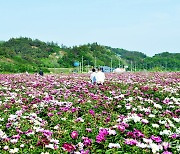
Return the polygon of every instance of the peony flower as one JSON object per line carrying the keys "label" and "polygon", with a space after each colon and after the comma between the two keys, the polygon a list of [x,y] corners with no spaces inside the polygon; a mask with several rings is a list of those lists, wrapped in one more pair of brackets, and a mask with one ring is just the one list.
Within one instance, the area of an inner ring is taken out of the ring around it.
{"label": "peony flower", "polygon": [[42,132],[44,133],[42,134],[48,138],[51,137],[53,133],[49,130],[43,130]]}
{"label": "peony flower", "polygon": [[109,143],[108,147],[111,148],[120,148],[121,147],[119,143]]}
{"label": "peony flower", "polygon": [[162,145],[166,151],[170,146],[171,145],[167,142],[163,142]]}
{"label": "peony flower", "polygon": [[159,128],[159,125],[157,124],[152,124],[152,127],[155,128]]}
{"label": "peony flower", "polygon": [[125,131],[125,127],[123,125],[119,125],[117,126],[118,130],[121,130],[119,131],[123,132]]}
{"label": "peony flower", "polygon": [[50,117],[51,117],[55,114],[51,113],[46,114]]}
{"label": "peony flower", "polygon": [[132,145],[136,145],[138,143],[137,140],[131,139],[125,139],[125,144]]}
{"label": "peony flower", "polygon": [[73,139],[77,139],[78,137],[78,132],[77,131],[73,131],[71,134],[71,138]]}
{"label": "peony flower", "polygon": [[92,129],[90,128],[86,128],[87,133],[88,132],[92,132]]}
{"label": "peony flower", "polygon": [[10,148],[9,153],[16,153],[20,150],[17,148],[13,148],[15,149],[11,149]]}
{"label": "peony flower", "polygon": [[143,141],[148,144],[150,144],[154,141],[151,139],[150,139],[143,138]]}
{"label": "peony flower", "polygon": [[10,142],[14,144],[18,142],[18,139],[11,139]]}
{"label": "peony flower", "polygon": [[157,137],[153,135],[152,134],[151,139],[158,143],[162,142],[162,140],[158,135]]}
{"label": "peony flower", "polygon": [[165,151],[161,154],[173,154],[171,153],[173,152]]}
{"label": "peony flower", "polygon": [[147,148],[149,146],[146,144],[138,142],[136,145],[138,147],[143,148]]}
{"label": "peony flower", "polygon": [[159,150],[159,146],[157,144],[153,143],[151,143],[150,145],[150,149],[151,148],[153,153],[157,153]]}
{"label": "peony flower", "polygon": [[20,147],[23,148],[24,146],[24,144],[21,144]]}
{"label": "peony flower", "polygon": [[89,112],[93,117],[95,114],[94,110],[90,109]]}
{"label": "peony flower", "polygon": [[49,144],[44,146],[47,148],[54,149],[54,144]]}
{"label": "peony flower", "polygon": [[101,143],[101,142],[106,140],[104,135],[102,134],[98,134],[96,137],[96,141],[97,143]]}
{"label": "peony flower", "polygon": [[73,144],[65,143],[62,145],[62,147],[64,151],[73,152],[75,150],[75,146]]}
{"label": "peony flower", "polygon": [[142,119],[142,121],[141,119],[142,123],[147,124],[150,122],[146,119]]}
{"label": "peony flower", "polygon": [[9,148],[9,146],[4,146],[3,148],[4,150],[8,150]]}
{"label": "peony flower", "polygon": [[86,146],[90,146],[92,144],[92,140],[87,137],[82,137],[83,141],[83,144]]}
{"label": "peony flower", "polygon": [[84,144],[80,142],[76,145],[80,151],[82,151],[84,146]]}

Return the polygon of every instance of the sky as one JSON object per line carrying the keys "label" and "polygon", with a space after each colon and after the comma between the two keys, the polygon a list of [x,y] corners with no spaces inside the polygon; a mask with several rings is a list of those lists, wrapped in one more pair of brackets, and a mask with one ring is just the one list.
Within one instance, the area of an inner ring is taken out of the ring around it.
{"label": "sky", "polygon": [[33,39],[38,39],[46,42],[51,41],[68,46],[82,45],[84,44],[96,42],[101,45],[110,46],[114,48],[121,48],[133,51],[138,51],[142,52],[148,56],[152,56],[158,53],[167,52],[176,53],[180,53],[180,0],[0,0],[0,40],[6,41],[12,38],[25,37],[29,37]]}

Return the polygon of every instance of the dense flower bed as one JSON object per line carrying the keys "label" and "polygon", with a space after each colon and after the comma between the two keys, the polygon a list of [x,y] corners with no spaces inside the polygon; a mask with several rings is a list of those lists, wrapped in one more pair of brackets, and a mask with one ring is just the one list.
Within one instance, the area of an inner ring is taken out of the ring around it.
{"label": "dense flower bed", "polygon": [[0,75],[0,153],[39,153],[43,154],[54,153],[73,153],[77,154],[100,153],[119,153],[161,153],[165,154],[174,153],[180,153],[180,145],[179,141],[180,135],[180,120],[179,116],[180,110],[180,73],[125,73],[121,74],[106,74],[106,80],[104,85],[92,85],[89,81],[89,74],[53,75],[47,75],[43,77],[34,75],[22,74]]}

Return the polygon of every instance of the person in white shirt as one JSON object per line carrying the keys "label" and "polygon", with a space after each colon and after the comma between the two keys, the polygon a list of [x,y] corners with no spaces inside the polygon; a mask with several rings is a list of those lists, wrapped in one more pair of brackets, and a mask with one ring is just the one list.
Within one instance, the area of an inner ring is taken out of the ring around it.
{"label": "person in white shirt", "polygon": [[97,74],[95,69],[93,67],[92,72],[90,76],[91,82],[93,84],[95,84],[97,81]]}
{"label": "person in white shirt", "polygon": [[96,75],[97,79],[96,80],[97,84],[103,84],[105,79],[105,74],[102,72],[101,68],[98,68],[98,71]]}

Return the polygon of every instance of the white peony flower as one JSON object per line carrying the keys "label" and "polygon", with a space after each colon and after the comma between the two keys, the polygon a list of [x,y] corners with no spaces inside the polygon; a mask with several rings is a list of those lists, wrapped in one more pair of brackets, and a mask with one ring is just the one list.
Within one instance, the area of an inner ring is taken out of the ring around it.
{"label": "white peony flower", "polygon": [[0,121],[4,121],[4,118],[0,118]]}
{"label": "white peony flower", "polygon": [[164,131],[160,131],[160,135],[171,135],[172,134],[170,130],[162,130]]}
{"label": "white peony flower", "polygon": [[143,141],[148,144],[152,144],[153,140],[152,142],[152,139],[149,139],[143,138]]}
{"label": "white peony flower", "polygon": [[24,146],[24,144],[21,144],[20,147],[23,148]]}
{"label": "white peony flower", "polygon": [[157,108],[162,109],[162,106],[158,104],[154,103],[154,107]]}
{"label": "white peony flower", "polygon": [[152,118],[156,116],[153,114],[149,114],[149,118],[150,117]]}
{"label": "white peony flower", "polygon": [[149,146],[147,144],[141,143],[140,144],[139,142],[135,145],[141,148],[147,148]]}
{"label": "white peony flower", "polygon": [[146,124],[150,122],[146,119],[142,119],[141,121]]}
{"label": "white peony flower", "polygon": [[157,124],[152,124],[152,127],[155,128],[159,128],[159,125]]}
{"label": "white peony flower", "polygon": [[116,131],[114,130],[109,129],[108,131],[109,135],[116,135]]}
{"label": "white peony flower", "polygon": [[180,118],[173,118],[175,117],[171,118],[176,122],[179,123],[180,122]]}
{"label": "white peony flower", "polygon": [[45,145],[46,148],[54,149],[54,144],[48,144],[50,145]]}
{"label": "white peony flower", "polygon": [[160,149],[158,145],[154,143],[151,143],[150,145],[150,149],[151,148],[153,153],[157,153],[159,150]]}
{"label": "white peony flower", "polygon": [[3,146],[5,147],[2,149],[7,150],[9,149],[9,146],[5,145],[7,146]]}
{"label": "white peony flower", "polygon": [[121,148],[120,144],[118,143],[109,143],[108,147],[111,148]]}
{"label": "white peony flower", "polygon": [[18,139],[11,139],[10,142],[13,143],[13,144],[18,142]]}
{"label": "white peony flower", "polygon": [[15,149],[10,149],[9,153],[16,153],[20,150],[17,148],[13,148]]}

